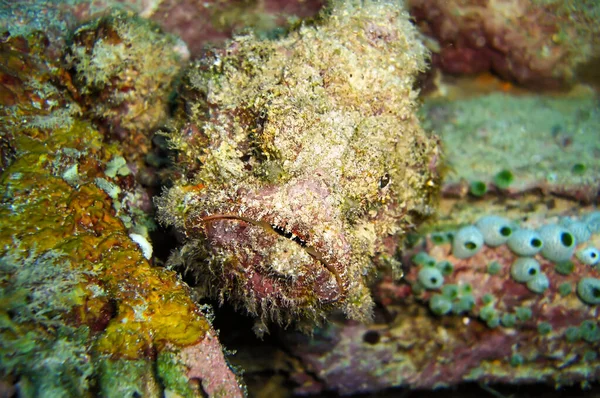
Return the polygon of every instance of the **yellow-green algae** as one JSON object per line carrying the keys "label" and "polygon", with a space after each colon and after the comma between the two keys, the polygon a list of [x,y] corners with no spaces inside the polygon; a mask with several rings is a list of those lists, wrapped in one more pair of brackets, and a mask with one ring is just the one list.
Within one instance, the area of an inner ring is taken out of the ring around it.
{"label": "yellow-green algae", "polygon": [[[69,260],[66,264],[74,269],[65,268],[64,272],[90,272],[92,276],[81,287],[85,293],[72,309],[76,324],[88,324],[92,329],[108,315],[101,312],[114,301],[116,306],[114,315],[104,330],[94,337],[94,345],[97,353],[134,359],[147,356],[150,350],[160,350],[168,343],[178,346],[192,345],[202,339],[209,325],[189,296],[185,287],[172,272],[150,266],[137,245],[130,240],[121,220],[115,216],[109,196],[93,183],[92,177],[101,173],[98,163],[86,161],[90,168],[80,162],[81,185],[77,190],[49,172],[54,157],[59,149],[79,147],[83,141],[87,147],[87,156],[102,158],[103,148],[90,146],[94,141],[99,142],[99,135],[88,125],[76,123],[72,129],[57,129],[51,133],[55,140],[44,140],[47,144],[43,152],[38,151],[41,137],[32,140],[32,145],[18,145],[19,151],[24,153],[2,174],[1,184],[6,188],[5,204],[0,209],[2,224],[0,238],[1,254],[5,255],[8,248],[25,253],[32,251],[43,253],[52,250],[63,254]],[[3,338],[9,338],[10,331],[5,329]],[[30,141],[24,133],[19,141]]]}
{"label": "yellow-green algae", "polygon": [[5,380],[18,381],[22,396],[90,396],[94,390],[137,393],[146,396],[158,396],[162,388],[157,381],[153,362],[157,353],[193,346],[204,339],[211,326],[198,306],[190,297],[188,289],[172,271],[154,267],[145,259],[139,246],[131,240],[122,218],[134,224],[145,222],[96,185],[96,179],[101,178],[123,188],[123,194],[135,199],[135,189],[124,175],[110,177],[103,172],[112,160],[122,155],[116,146],[103,144],[101,134],[89,123],[78,118],[78,109],[67,90],[60,90],[56,86],[71,88],[69,78],[59,66],[47,61],[38,36],[28,39],[10,38],[0,45],[0,56],[9,61],[2,73],[6,90],[0,98],[3,104],[0,113],[5,129],[1,132],[2,152],[0,219],[0,355],[0,372]]}

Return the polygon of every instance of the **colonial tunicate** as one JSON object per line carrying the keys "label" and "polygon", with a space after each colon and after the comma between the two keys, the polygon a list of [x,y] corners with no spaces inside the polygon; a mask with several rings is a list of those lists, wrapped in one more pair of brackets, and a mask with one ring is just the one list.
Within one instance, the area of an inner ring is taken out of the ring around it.
{"label": "colonial tunicate", "polygon": [[484,241],[484,237],[477,227],[473,226],[465,226],[457,231],[453,238],[452,249],[452,254],[457,258],[462,259],[470,257],[480,251],[483,246]]}
{"label": "colonial tunicate", "polygon": [[540,274],[540,265],[538,261],[532,258],[524,258],[519,258],[512,264],[511,269],[511,275],[514,280],[521,283],[525,283],[530,281],[538,275]]}
{"label": "colonial tunicate", "polygon": [[591,305],[596,305],[600,304],[600,279],[592,278],[582,278],[579,282],[577,286],[577,293],[580,299],[584,302]]}
{"label": "colonial tunicate", "polygon": [[513,228],[511,224],[507,219],[497,216],[491,215],[483,217],[477,221],[476,225],[482,234],[486,245],[493,247],[499,246],[506,243],[512,234]]}
{"label": "colonial tunicate", "polygon": [[569,260],[573,254],[576,246],[576,240],[572,233],[565,229],[555,224],[548,224],[539,228],[538,232],[543,242],[543,246],[540,253],[547,259],[554,262],[557,262]]}
{"label": "colonial tunicate", "polygon": [[444,315],[448,313],[452,310],[452,302],[448,298],[444,296],[439,294],[434,294],[431,298],[429,302],[429,306],[433,313],[437,315]]}
{"label": "colonial tunicate", "polygon": [[419,271],[418,275],[418,279],[422,286],[429,290],[436,289],[440,288],[444,282],[444,278],[441,272],[436,268],[428,267],[424,267]]}
{"label": "colonial tunicate", "polygon": [[597,265],[600,261],[600,251],[594,247],[587,247],[580,250],[576,253],[576,257],[583,263],[589,265]]}
{"label": "colonial tunicate", "polygon": [[542,240],[538,233],[529,229],[520,229],[513,232],[513,233],[507,242],[508,247],[516,254],[522,256],[533,256],[541,250],[543,246]]}
{"label": "colonial tunicate", "polygon": [[526,282],[528,289],[535,293],[541,294],[542,293],[549,288],[550,284],[548,277],[544,273],[540,273],[530,280]]}

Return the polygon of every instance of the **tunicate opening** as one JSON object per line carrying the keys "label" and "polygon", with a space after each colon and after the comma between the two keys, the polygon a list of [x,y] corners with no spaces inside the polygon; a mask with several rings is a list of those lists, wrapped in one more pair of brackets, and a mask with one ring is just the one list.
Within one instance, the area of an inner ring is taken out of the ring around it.
{"label": "tunicate opening", "polygon": [[542,245],[542,241],[540,239],[534,238],[530,241],[531,246],[537,248],[541,247]]}
{"label": "tunicate opening", "polygon": [[473,250],[477,248],[477,245],[475,243],[471,242],[465,242],[464,247],[469,250]]}
{"label": "tunicate opening", "polygon": [[567,232],[563,232],[561,235],[561,241],[564,246],[569,247],[573,245],[574,244],[574,240],[573,236],[569,233]]}
{"label": "tunicate opening", "polygon": [[590,255],[591,258],[595,258],[597,257],[597,253],[593,252],[591,252]]}
{"label": "tunicate opening", "polygon": [[446,261],[445,261],[438,264],[437,263],[437,268],[445,275],[450,275],[453,271],[453,266],[450,262]]}
{"label": "tunicate opening", "polygon": [[438,282],[437,278],[433,277],[431,277],[430,280],[431,284],[435,286],[435,284],[436,286]]}
{"label": "tunicate opening", "polygon": [[592,289],[592,292],[591,292],[594,298],[600,298],[600,288],[596,288],[596,287]]}
{"label": "tunicate opening", "polygon": [[501,230],[499,231],[502,236],[507,237],[511,235],[512,231],[513,230],[509,227],[505,226],[499,229]]}
{"label": "tunicate opening", "polygon": [[380,335],[378,331],[372,330],[370,330],[363,334],[363,341],[369,344],[373,345],[377,344],[380,340]]}
{"label": "tunicate opening", "polygon": [[431,235],[431,239],[434,244],[441,244],[446,243],[447,239],[442,233],[435,233]]}
{"label": "tunicate opening", "polygon": [[596,328],[597,330],[597,325],[591,321],[583,321],[580,327],[584,332],[593,332]]}
{"label": "tunicate opening", "polygon": [[531,275],[536,275],[537,273],[537,269],[533,268],[531,268],[528,270],[528,274]]}

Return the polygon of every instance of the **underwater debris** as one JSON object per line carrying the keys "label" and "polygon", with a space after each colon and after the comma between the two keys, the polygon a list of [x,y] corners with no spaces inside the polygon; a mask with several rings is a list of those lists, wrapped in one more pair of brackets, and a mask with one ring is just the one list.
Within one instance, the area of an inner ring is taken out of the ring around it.
{"label": "underwater debris", "polygon": [[250,36],[239,36],[224,50],[198,62],[188,75],[191,101],[186,105],[192,112],[189,123],[169,136],[180,166],[180,178],[157,202],[161,222],[174,226],[187,238],[184,246],[169,261],[197,276],[197,281],[209,294],[230,302],[259,317],[263,323],[272,320],[286,325],[295,320],[305,321],[308,329],[332,310],[341,309],[350,318],[367,321],[371,316],[372,302],[366,283],[376,264],[394,255],[399,237],[432,212],[432,203],[439,186],[435,160],[439,157],[436,139],[425,135],[415,114],[415,74],[425,68],[426,53],[406,15],[394,2],[337,2],[323,14],[320,26],[304,26],[281,40],[262,41]]}

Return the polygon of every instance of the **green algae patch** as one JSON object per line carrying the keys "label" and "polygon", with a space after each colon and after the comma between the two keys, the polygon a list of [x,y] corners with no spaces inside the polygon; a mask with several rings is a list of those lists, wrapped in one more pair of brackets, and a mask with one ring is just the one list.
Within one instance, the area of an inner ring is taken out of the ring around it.
{"label": "green algae patch", "polygon": [[144,376],[152,373],[154,364],[149,359],[129,360],[120,359],[114,360],[103,358],[99,360],[97,365],[100,370],[101,376],[100,380],[101,390],[101,395],[109,397],[159,396],[162,390],[156,380]]}
{"label": "green algae patch", "polygon": [[577,186],[595,186],[600,175],[600,159],[595,155],[600,149],[600,144],[597,138],[597,127],[600,123],[600,114],[593,96],[554,98],[546,96],[517,96],[499,93],[495,93],[474,98],[448,101],[437,99],[427,100],[421,112],[424,117],[425,125],[438,133],[444,143],[448,162],[453,166],[445,183],[451,184],[461,181],[478,181],[495,184],[499,189],[517,191],[534,186],[549,186],[556,190]]}
{"label": "green algae patch", "polygon": [[193,392],[189,385],[188,380],[184,375],[186,372],[186,367],[173,352],[167,351],[162,351],[157,358],[157,372],[162,383],[163,383],[165,390],[177,393],[178,394],[183,397],[188,397],[193,396]]}

